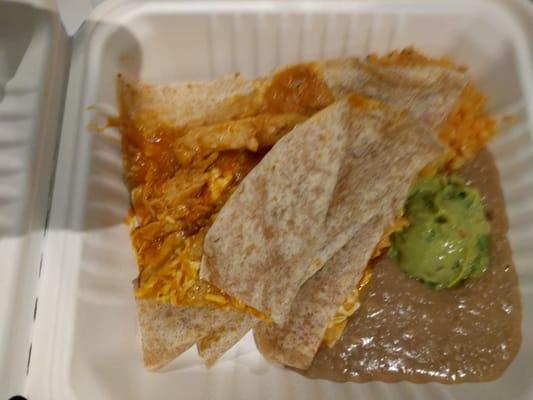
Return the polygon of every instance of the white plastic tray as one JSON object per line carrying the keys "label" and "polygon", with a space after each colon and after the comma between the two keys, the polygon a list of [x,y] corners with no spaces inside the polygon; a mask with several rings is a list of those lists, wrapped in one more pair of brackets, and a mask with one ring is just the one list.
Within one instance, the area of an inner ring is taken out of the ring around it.
{"label": "white plastic tray", "polygon": [[[322,1],[260,2],[256,1],[106,2],[97,7],[73,38],[71,64],[52,205],[43,252],[37,316],[32,332],[32,352],[24,387],[20,393],[32,399],[142,399],[165,398],[202,399],[380,399],[384,398],[423,399],[524,399],[533,397],[533,272],[533,87],[531,14],[518,13],[508,2],[486,1],[381,0],[334,2]],[[447,54],[468,66],[475,82],[491,97],[490,109],[497,114],[516,113],[518,122],[500,135],[491,146],[500,169],[511,226],[510,238],[520,278],[523,300],[523,342],[519,355],[502,378],[491,383],[454,385],[398,383],[341,384],[310,380],[264,361],[248,335],[211,369],[204,368],[194,349],[178,358],[164,373],[150,373],[143,369],[131,283],[137,272],[126,225],[121,224],[128,207],[128,196],[123,182],[119,147],[91,133],[87,125],[104,123],[102,117],[87,108],[93,104],[115,105],[115,75],[119,72],[158,83],[209,79],[238,70],[248,77],[259,76],[282,64],[319,58],[383,52],[413,44],[429,55]]]}

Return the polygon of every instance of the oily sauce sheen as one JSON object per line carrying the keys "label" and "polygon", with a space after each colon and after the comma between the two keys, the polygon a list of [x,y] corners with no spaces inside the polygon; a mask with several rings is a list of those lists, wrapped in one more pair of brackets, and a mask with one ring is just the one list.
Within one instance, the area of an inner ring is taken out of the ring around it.
{"label": "oily sauce sheen", "polygon": [[275,74],[269,87],[266,89],[264,98],[266,110],[273,113],[280,113],[295,112],[310,115],[324,108],[333,103],[334,97],[330,90],[324,81],[311,67],[304,65],[297,65]]}
{"label": "oily sauce sheen", "polygon": [[333,348],[321,347],[308,371],[298,371],[309,377],[343,382],[377,380],[391,382],[398,381],[455,383],[489,381],[499,377],[515,357],[521,343],[521,307],[518,281],[507,236],[508,226],[498,173],[491,155],[485,150],[477,158],[469,163],[460,171],[460,175],[480,191],[491,226],[491,261],[487,271],[481,278],[469,279],[458,288],[435,291],[404,273],[386,256],[382,257],[373,270],[373,277],[361,294],[361,307],[350,319],[341,338]]}

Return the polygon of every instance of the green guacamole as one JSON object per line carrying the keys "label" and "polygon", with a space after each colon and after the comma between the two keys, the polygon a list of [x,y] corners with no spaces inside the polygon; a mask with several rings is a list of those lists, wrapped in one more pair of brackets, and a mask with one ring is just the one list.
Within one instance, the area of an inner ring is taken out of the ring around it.
{"label": "green guacamole", "polygon": [[479,192],[473,188],[466,185],[463,179],[457,176],[438,175],[434,177],[421,180],[413,189],[408,197],[405,207],[405,215],[409,222],[407,227],[392,235],[392,244],[389,254],[395,260],[403,271],[437,289],[449,288],[470,277],[479,277],[485,272],[489,263],[489,235],[490,227],[485,215]]}

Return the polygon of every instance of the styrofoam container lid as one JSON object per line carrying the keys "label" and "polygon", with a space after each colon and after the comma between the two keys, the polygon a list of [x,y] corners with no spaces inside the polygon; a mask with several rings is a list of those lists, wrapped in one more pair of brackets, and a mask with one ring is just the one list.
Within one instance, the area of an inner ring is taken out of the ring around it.
{"label": "styrofoam container lid", "polygon": [[16,393],[24,387],[31,348],[31,335],[36,306],[45,222],[49,211],[53,172],[60,128],[63,94],[67,82],[68,48],[67,39],[52,1],[0,2],[0,271],[0,398]]}
{"label": "styrofoam container lid", "polygon": [[[149,399],[160,397],[195,399],[310,399],[397,398],[524,399],[533,397],[533,336],[526,333],[533,331],[533,133],[533,10],[524,3],[492,0],[478,1],[405,0],[331,1],[153,1],[149,2],[105,1],[92,12],[72,39],[72,52],[50,216],[42,253],[42,273],[35,292],[39,299],[31,331],[31,358],[25,357],[28,372],[18,393],[33,399]],[[371,52],[383,53],[413,44],[428,55],[449,55],[459,63],[468,65],[473,81],[490,97],[490,110],[497,115],[515,114],[518,122],[499,134],[490,146],[499,167],[511,226],[510,239],[521,285],[523,305],[523,344],[517,357],[502,378],[489,383],[456,385],[395,383],[341,384],[309,379],[264,361],[248,335],[212,368],[206,369],[193,348],[178,358],[166,371],[155,373],[144,370],[131,283],[138,271],[124,220],[130,201],[122,177],[120,146],[91,132],[88,126],[105,124],[104,116],[88,107],[97,103],[116,110],[115,77],[119,71],[136,78],[162,83],[210,79],[236,71],[251,79],[284,64],[327,57],[364,56]]]}

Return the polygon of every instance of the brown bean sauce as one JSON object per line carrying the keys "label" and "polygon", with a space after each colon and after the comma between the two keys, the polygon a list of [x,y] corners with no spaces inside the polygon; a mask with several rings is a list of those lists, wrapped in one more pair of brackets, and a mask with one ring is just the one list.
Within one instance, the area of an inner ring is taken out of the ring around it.
{"label": "brown bean sauce", "polygon": [[521,342],[521,305],[518,281],[507,236],[508,226],[504,201],[499,182],[499,175],[491,155],[484,150],[477,158],[466,165],[459,173],[481,192],[491,225],[491,262],[487,272],[480,279],[470,279],[457,288],[435,291],[418,281],[407,276],[386,256],[382,257],[375,267],[371,281],[361,294],[361,307],[350,319],[342,337],[332,349],[321,347],[308,371],[298,371],[309,377],[343,382],[377,380],[391,382],[406,380],[419,383],[434,381],[446,383],[489,381],[499,377],[515,357]]}

